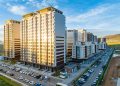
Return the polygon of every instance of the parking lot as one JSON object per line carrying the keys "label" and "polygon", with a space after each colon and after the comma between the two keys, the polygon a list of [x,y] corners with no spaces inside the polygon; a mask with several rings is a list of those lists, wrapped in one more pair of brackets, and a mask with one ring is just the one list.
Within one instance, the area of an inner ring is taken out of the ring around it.
{"label": "parking lot", "polygon": [[16,79],[21,82],[24,83],[29,86],[38,85],[39,84],[41,86],[55,86],[56,83],[60,81],[56,79],[56,81],[54,78],[47,76],[43,74],[39,74],[42,72],[37,73],[37,72],[30,70],[32,69],[27,69],[19,67],[14,65],[10,65],[9,63],[0,62],[0,72],[5,74],[15,79]]}

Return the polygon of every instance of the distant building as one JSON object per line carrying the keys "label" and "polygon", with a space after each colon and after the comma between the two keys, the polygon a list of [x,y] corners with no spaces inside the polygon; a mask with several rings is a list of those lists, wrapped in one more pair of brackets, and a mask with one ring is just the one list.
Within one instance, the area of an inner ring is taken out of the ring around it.
{"label": "distant building", "polygon": [[94,43],[92,43],[91,46],[91,54],[97,53],[96,52],[95,48],[96,48]]}
{"label": "distant building", "polygon": [[85,57],[88,58],[91,54],[91,43],[90,42],[86,42],[85,45]]}
{"label": "distant building", "polygon": [[101,38],[101,42],[105,42],[106,44],[106,38]]}
{"label": "distant building", "polygon": [[8,58],[9,59],[19,59],[20,57],[20,22],[15,20],[10,20],[6,21],[6,22],[4,26],[4,56]]}
{"label": "distant building", "polygon": [[[72,46],[76,43],[78,39],[78,37],[77,33],[78,35],[77,30],[67,30],[67,35],[66,42],[67,50],[66,48],[67,53],[67,57],[73,56],[72,55]],[[67,59],[69,59],[68,57]]]}
{"label": "distant building", "polygon": [[101,50],[102,49],[106,49],[107,45],[106,40],[106,38],[98,38],[98,42],[99,46],[98,48]]}
{"label": "distant building", "polygon": [[98,43],[102,42],[106,43],[106,38],[98,38]]}
{"label": "distant building", "polygon": [[95,43],[95,53],[97,53],[99,48],[98,43]]}
{"label": "distant building", "polygon": [[71,45],[67,42],[67,45],[69,45],[71,46],[68,48],[67,46],[67,49],[69,49],[73,51],[69,53],[73,54],[72,55],[72,58],[77,59],[86,59],[91,55],[97,52],[98,52],[98,41],[97,36],[93,35],[93,33],[88,32],[84,29],[81,29],[77,30],[68,30],[67,36],[67,40],[69,40],[69,43],[72,42]]}
{"label": "distant building", "polygon": [[41,68],[49,69],[49,70],[53,71],[58,68],[62,68],[63,67],[65,62],[66,62],[65,55],[66,55],[65,50],[66,45],[65,30],[66,29],[65,22],[65,17],[63,14],[63,12],[57,9],[52,7],[48,7],[37,11],[38,12],[31,13],[24,15],[22,20],[21,23],[21,58],[20,60],[24,62],[26,64],[32,64],[33,66],[37,66]]}
{"label": "distant building", "polygon": [[99,45],[99,49],[101,50],[106,49],[107,45],[105,42],[100,42]]}
{"label": "distant building", "polygon": [[87,31],[84,29],[79,29],[78,32],[78,41],[81,42],[87,42]]}
{"label": "distant building", "polygon": [[72,58],[75,59],[85,59],[85,44],[83,44],[80,42],[76,43],[74,46],[73,44],[72,53]]}
{"label": "distant building", "polygon": [[96,35],[94,35],[94,43],[98,43],[98,39]]}
{"label": "distant building", "polygon": [[71,57],[72,55],[72,46],[73,46],[78,42],[87,42],[87,33],[85,29],[79,29],[77,30],[67,30],[67,43],[66,41],[67,45],[67,50],[66,48],[67,52],[67,58]]}
{"label": "distant building", "polygon": [[87,35],[87,42],[94,42],[94,35],[92,33],[88,32]]}

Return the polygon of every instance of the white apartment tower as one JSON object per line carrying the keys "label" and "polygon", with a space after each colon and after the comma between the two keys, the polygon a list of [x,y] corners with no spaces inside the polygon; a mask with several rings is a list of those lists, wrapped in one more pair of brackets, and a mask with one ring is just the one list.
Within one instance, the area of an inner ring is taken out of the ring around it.
{"label": "white apartment tower", "polygon": [[87,42],[87,31],[85,29],[81,29],[79,30],[78,31],[78,41],[81,42]]}
{"label": "white apartment tower", "polygon": [[78,37],[77,34],[77,30],[67,30],[66,32],[67,36],[66,41],[67,45],[66,43],[67,49],[66,48],[67,52],[67,55],[68,57],[72,55],[72,46],[76,44],[77,38]]}
{"label": "white apartment tower", "polygon": [[65,15],[64,17],[63,12],[57,9],[52,7],[48,7],[48,8],[41,9],[34,13],[30,13],[23,16],[23,18],[21,22],[21,61],[25,62],[27,65],[27,63],[30,64],[32,63],[33,66],[39,66],[41,68],[45,68],[55,70],[53,69],[63,67],[66,60],[65,59]]}
{"label": "white apartment tower", "polygon": [[75,59],[85,59],[85,44],[80,43],[82,42],[77,42],[74,46],[73,44],[72,51],[72,58]]}

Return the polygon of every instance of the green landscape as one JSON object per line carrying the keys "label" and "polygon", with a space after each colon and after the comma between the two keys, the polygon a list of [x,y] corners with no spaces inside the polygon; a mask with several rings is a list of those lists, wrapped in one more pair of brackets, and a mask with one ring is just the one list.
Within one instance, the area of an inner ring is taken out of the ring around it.
{"label": "green landscape", "polygon": [[[16,82],[9,79],[1,75],[0,76],[0,86],[22,86]],[[0,56],[4,55],[3,54],[3,44],[0,44]]]}
{"label": "green landscape", "polygon": [[0,56],[4,55],[3,54],[3,44],[0,44]]}
{"label": "green landscape", "polygon": [[116,34],[112,35],[105,36],[106,38],[106,40],[108,45],[113,45],[111,46],[116,47],[120,45],[120,34]]}
{"label": "green landscape", "polygon": [[21,86],[21,84],[19,84],[13,81],[12,80],[5,77],[1,75],[0,76],[0,86]]}
{"label": "green landscape", "polygon": [[112,35],[105,36],[106,38],[107,44],[111,47],[117,49],[115,50],[120,50],[120,34],[116,34]]}

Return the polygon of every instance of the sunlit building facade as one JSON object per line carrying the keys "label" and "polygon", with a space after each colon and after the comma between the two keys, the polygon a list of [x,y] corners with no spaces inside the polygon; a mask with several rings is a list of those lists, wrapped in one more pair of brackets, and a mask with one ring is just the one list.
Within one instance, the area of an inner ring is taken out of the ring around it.
{"label": "sunlit building facade", "polygon": [[65,62],[66,62],[65,55],[65,15],[64,17],[63,12],[57,9],[52,7],[47,7],[49,8],[46,8],[39,10],[34,13],[30,13],[23,16],[23,18],[21,22],[21,61],[31,64],[31,62],[33,66],[39,66],[41,68],[45,68],[54,70],[54,68],[58,68],[63,67]]}
{"label": "sunlit building facade", "polygon": [[8,58],[9,59],[14,59],[19,60],[20,56],[20,22],[15,20],[7,20],[4,26],[4,56]]}
{"label": "sunlit building facade", "polygon": [[68,60],[71,55],[72,57],[72,46],[75,45],[76,42],[78,38],[78,37],[77,33],[78,35],[77,30],[67,30],[67,34],[66,43],[67,47],[66,52],[67,50],[67,55],[68,59],[67,57]]}
{"label": "sunlit building facade", "polygon": [[84,29],[79,29],[78,32],[78,41],[81,42],[87,42],[87,31]]}

